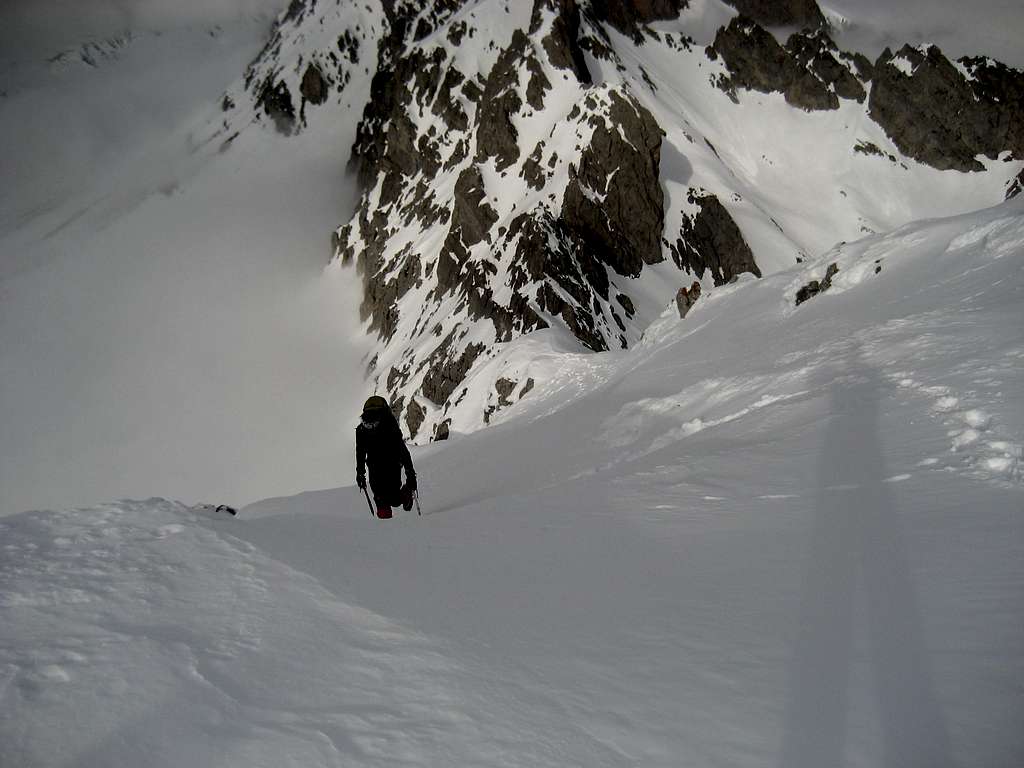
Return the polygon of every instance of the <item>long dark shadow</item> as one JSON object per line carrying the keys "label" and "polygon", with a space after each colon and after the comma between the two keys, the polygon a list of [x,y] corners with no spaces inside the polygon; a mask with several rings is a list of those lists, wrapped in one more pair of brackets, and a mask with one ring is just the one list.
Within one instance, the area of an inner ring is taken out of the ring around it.
{"label": "long dark shadow", "polygon": [[826,373],[827,379],[817,383],[830,389],[829,423],[820,453],[816,477],[816,496],[797,635],[791,663],[786,721],[780,765],[789,768],[816,768],[845,765],[851,666],[854,660],[854,601],[857,588],[863,590],[874,687],[883,742],[882,751],[885,768],[942,768],[953,765],[944,718],[934,693],[919,609],[907,558],[905,535],[889,484],[879,432],[879,416],[882,380],[854,349],[841,364]]}

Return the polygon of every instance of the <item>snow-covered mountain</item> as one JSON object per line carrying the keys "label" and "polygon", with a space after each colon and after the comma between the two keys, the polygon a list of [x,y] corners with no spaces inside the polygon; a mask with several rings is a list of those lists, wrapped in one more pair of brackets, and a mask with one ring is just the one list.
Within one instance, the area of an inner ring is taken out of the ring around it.
{"label": "snow-covered mountain", "polygon": [[334,257],[357,265],[363,284],[362,316],[381,343],[367,366],[371,389],[389,397],[412,438],[421,441],[480,427],[510,403],[534,391],[542,376],[526,360],[508,358],[509,341],[537,329],[555,328],[560,348],[617,349],[630,347],[679,290],[699,280],[704,294],[743,273],[771,275],[835,244],[917,220],[987,207],[1019,191],[1024,171],[1024,75],[984,56],[948,60],[936,46],[905,46],[870,59],[860,52],[839,50],[826,14],[814,2],[776,3],[453,0],[441,3],[291,4],[263,53],[247,72],[243,91],[225,95],[225,142],[255,113],[282,133],[317,132],[325,124],[361,117],[351,159],[364,191],[357,211],[334,234]]}
{"label": "snow-covered mountain", "polygon": [[[234,12],[233,2],[169,4],[146,0],[144,19],[185,12],[189,23],[68,37],[38,56],[8,61],[10,24],[0,32],[0,494],[0,766],[767,766],[1017,766],[1024,762],[1024,620],[1024,198],[1021,189],[1021,74],[986,57],[1019,45],[979,33],[951,6],[917,20],[878,0],[797,1],[295,0],[276,19]],[[351,481],[351,431],[361,400],[372,390],[392,398],[414,440],[423,510],[377,521]],[[946,54],[896,33],[933,29]],[[117,494],[154,499],[84,505]],[[132,3],[88,4],[120,15]]]}

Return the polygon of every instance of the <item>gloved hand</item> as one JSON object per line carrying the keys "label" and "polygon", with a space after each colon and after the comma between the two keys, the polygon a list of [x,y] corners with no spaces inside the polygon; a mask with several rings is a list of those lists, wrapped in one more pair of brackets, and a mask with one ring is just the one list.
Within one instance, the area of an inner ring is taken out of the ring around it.
{"label": "gloved hand", "polygon": [[417,480],[415,474],[410,474],[407,479],[407,485],[410,491],[417,491]]}
{"label": "gloved hand", "polygon": [[366,479],[364,474],[357,474],[357,486],[362,490],[366,490]]}

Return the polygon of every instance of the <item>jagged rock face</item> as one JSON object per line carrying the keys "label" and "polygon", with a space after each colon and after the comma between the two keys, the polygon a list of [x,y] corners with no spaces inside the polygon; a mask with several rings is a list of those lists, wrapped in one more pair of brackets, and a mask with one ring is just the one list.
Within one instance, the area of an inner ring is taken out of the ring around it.
{"label": "jagged rock face", "polygon": [[1006,190],[1005,199],[1008,200],[1015,197],[1023,191],[1024,191],[1024,170],[1022,170],[1016,177],[1008,182]]}
{"label": "jagged rock face", "polygon": [[863,102],[867,95],[864,86],[849,68],[850,61],[863,78],[871,69],[871,65],[864,56],[846,54],[840,51],[833,41],[823,31],[809,34],[793,34],[787,41],[786,49],[797,62],[814,75],[815,79],[840,98]]}
{"label": "jagged rock face", "polygon": [[[611,102],[604,121],[596,120],[590,143],[580,158],[578,169],[570,166],[570,178],[563,201],[561,219],[584,248],[621,275],[635,277],[639,275],[643,265],[662,261],[661,245],[664,199],[659,180],[660,153],[662,130],[649,112],[637,103],[613,91],[609,94]],[[597,104],[595,100],[586,106],[596,111]]]}
{"label": "jagged rock face", "polygon": [[[409,431],[438,430],[464,396],[466,375],[494,353],[495,345],[537,329],[555,326],[568,330],[583,346],[596,351],[626,346],[640,334],[633,305],[622,288],[648,265],[663,261],[664,193],[659,178],[662,128],[626,88],[593,85],[579,41],[586,19],[572,0],[535,0],[528,31],[516,30],[485,73],[460,72],[446,47],[415,44],[408,20],[383,38],[370,98],[353,153],[367,188],[356,216],[334,235],[337,256],[356,261],[364,282],[363,316],[393,351],[387,375],[375,370],[378,386],[402,409]],[[522,147],[521,126],[543,121],[530,131],[542,138],[531,147]],[[550,95],[559,88],[570,113],[548,109]],[[454,21],[444,38],[473,34]],[[411,291],[423,302],[403,305],[402,298]],[[435,29],[444,31],[446,22],[438,15]],[[423,251],[425,239],[440,244]],[[641,3],[639,11],[662,13]]]}
{"label": "jagged rock face", "polygon": [[[336,31],[325,35],[323,47],[303,57],[295,53],[301,46],[303,34],[299,31],[312,16],[317,4],[311,0],[293,0],[279,21],[263,50],[246,70],[244,86],[261,115],[269,118],[279,132],[291,136],[307,126],[307,105],[316,107],[326,103],[333,97],[340,100],[344,90],[351,80],[353,69],[360,64],[363,50],[375,31],[358,23],[348,26],[344,20],[346,8],[332,9],[330,20],[337,24]],[[282,64],[294,56],[299,60],[295,67],[287,67]],[[235,108],[235,101],[225,96],[225,110]],[[323,29],[325,20],[321,17],[318,26]]]}
{"label": "jagged rock face", "polygon": [[[798,290],[795,299],[795,305],[798,306],[808,300],[828,290],[831,286],[832,279],[838,272],[838,265],[834,262],[828,265],[825,275],[821,281],[815,280],[811,280],[805,285]],[[881,269],[877,268],[876,274]]]}
{"label": "jagged rock face", "polygon": [[[416,170],[418,145],[412,141],[407,113],[415,95],[428,93],[434,97],[432,108],[441,113],[448,124],[466,119],[455,92],[463,76],[450,67],[443,71],[443,50],[429,52],[410,44],[414,38],[422,39],[448,19],[466,0],[440,0],[431,4],[429,12],[421,16],[419,4],[411,0],[389,0],[383,4],[388,23],[388,31],[379,44],[376,71],[372,79],[370,97],[366,103],[350,160],[357,168],[363,187],[371,187],[385,164],[398,169],[401,175],[409,175]],[[433,158],[429,139],[423,148]]]}
{"label": "jagged rock face", "polygon": [[536,3],[531,17],[530,34],[535,35],[540,31],[544,20],[542,10],[546,9],[554,12],[554,19],[547,34],[541,42],[551,64],[558,69],[566,69],[572,71],[579,83],[592,84],[592,77],[586,63],[582,48],[579,43],[580,13],[575,0],[545,0]]}
{"label": "jagged rock face", "polygon": [[409,430],[410,438],[415,439],[418,432],[426,416],[426,410],[414,398],[405,409],[406,424]]}
{"label": "jagged rock face", "polygon": [[861,55],[841,52],[823,30],[791,36],[784,47],[753,20],[740,15],[719,31],[707,54],[714,59],[721,58],[729,73],[718,81],[719,87],[735,96],[736,89],[783,93],[788,103],[807,110],[837,109],[842,98],[863,102],[866,95],[865,82],[872,82],[867,114],[883,128],[902,153],[940,170],[984,171],[976,155],[994,158],[1007,149],[1017,157],[1024,157],[1024,74],[984,58],[963,58],[955,66],[934,46],[921,49],[905,46],[895,55],[887,49],[873,65]]}
{"label": "jagged rock face", "polygon": [[801,28],[821,28],[828,24],[816,0],[724,0],[741,14],[750,18],[759,24],[766,27],[793,26]]}
{"label": "jagged rock face", "polygon": [[283,82],[275,82],[268,78],[261,86],[257,103],[262,109],[264,113],[272,119],[277,130],[286,135],[293,132],[296,119],[296,115],[289,90]]}
{"label": "jagged rock face", "polygon": [[642,39],[638,29],[641,25],[662,19],[675,19],[689,4],[688,0],[591,0],[591,11],[596,19],[607,22],[624,34],[632,35],[636,38]]}
{"label": "jagged rock face", "polygon": [[496,170],[503,171],[519,160],[518,132],[512,123],[512,116],[518,113],[523,105],[518,90],[520,69],[524,68],[530,73],[527,88],[527,100],[536,110],[543,107],[543,93],[551,87],[541,69],[529,39],[522,31],[516,29],[509,47],[503,51],[486,81],[478,110],[479,120],[476,134],[477,150],[476,160],[481,163],[492,157],[496,159]]}
{"label": "jagged rock face", "polygon": [[676,243],[672,248],[672,255],[679,267],[701,277],[709,272],[716,285],[723,285],[746,271],[760,277],[761,272],[754,259],[753,253],[735,222],[715,195],[709,194],[691,193],[691,202],[700,208],[695,215],[684,217],[682,230]]}
{"label": "jagged rock face", "polygon": [[869,112],[903,153],[941,170],[980,171],[985,169],[975,155],[995,158],[1002,150],[1010,150],[1016,157],[1024,157],[1024,74],[985,59],[961,59],[959,68],[953,64],[933,45],[923,50],[907,45],[894,55],[887,49],[875,64],[875,74],[869,104]]}
{"label": "jagged rock face", "polygon": [[713,58],[721,57],[730,74],[718,84],[728,92],[740,88],[768,93],[781,91],[789,104],[807,110],[838,109],[840,97],[863,102],[866,95],[864,87],[851,70],[851,65],[860,68],[852,55],[841,52],[824,32],[791,35],[785,47],[778,43],[774,36],[751,19],[739,16],[719,31],[708,53]]}
{"label": "jagged rock face", "polygon": [[319,69],[315,64],[309,64],[306,70],[301,83],[300,90],[303,99],[315,105],[319,105],[325,102],[327,97],[328,84]]}

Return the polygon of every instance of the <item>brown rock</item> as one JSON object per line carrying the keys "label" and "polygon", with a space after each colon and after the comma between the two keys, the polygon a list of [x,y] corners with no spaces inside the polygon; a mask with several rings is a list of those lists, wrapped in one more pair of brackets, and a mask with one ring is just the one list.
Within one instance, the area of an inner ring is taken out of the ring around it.
{"label": "brown rock", "polygon": [[736,223],[717,197],[711,194],[695,195],[691,193],[691,202],[700,204],[700,211],[694,216],[685,216],[680,236],[672,250],[674,259],[679,267],[701,277],[709,270],[716,285],[723,285],[743,272],[749,272],[760,278],[761,272],[750,249]]}
{"label": "brown rock", "polygon": [[812,280],[798,290],[795,301],[797,306],[811,298],[827,290],[831,287],[831,280],[838,272],[838,267],[836,263],[832,263],[827,267],[825,275],[822,281]]}
{"label": "brown rock", "polygon": [[657,20],[675,19],[689,4],[688,0],[591,0],[591,10],[597,20],[606,21],[622,33],[632,36],[636,42],[643,43],[643,38],[638,27]]}
{"label": "brown rock", "polygon": [[[906,46],[894,55],[887,49],[875,64],[873,84],[869,101],[869,113],[903,153],[940,170],[981,171],[985,168],[975,157],[980,154],[993,159],[1006,149],[1018,157],[1024,157],[1024,74],[987,59],[962,58],[960,63],[971,73],[971,81],[933,45],[924,50]],[[905,59],[913,70],[909,75],[893,64],[896,58]]]}
{"label": "brown rock", "polygon": [[788,26],[819,28],[827,26],[827,21],[815,0],[724,0],[744,15],[767,27]]}
{"label": "brown rock", "polygon": [[420,427],[425,419],[426,413],[426,409],[413,398],[405,410],[405,418],[409,431],[410,439],[415,439]]}
{"label": "brown rock", "polygon": [[326,100],[329,87],[320,70],[315,64],[310,63],[307,67],[302,79],[300,88],[300,92],[304,100],[315,105],[320,105]]}
{"label": "brown rock", "polygon": [[[560,218],[570,234],[597,259],[624,276],[638,276],[643,265],[656,263],[662,259],[661,241],[664,219],[664,197],[659,177],[662,130],[650,113],[630,97],[611,90],[607,122],[599,117],[593,118],[595,128],[591,141],[580,157],[579,167],[566,188]],[[602,285],[601,296],[607,298],[607,289]]]}
{"label": "brown rock", "polygon": [[701,294],[701,287],[699,281],[694,281],[689,290],[685,287],[681,287],[677,293],[676,298],[676,302],[680,318],[685,318],[689,311],[699,298]]}

